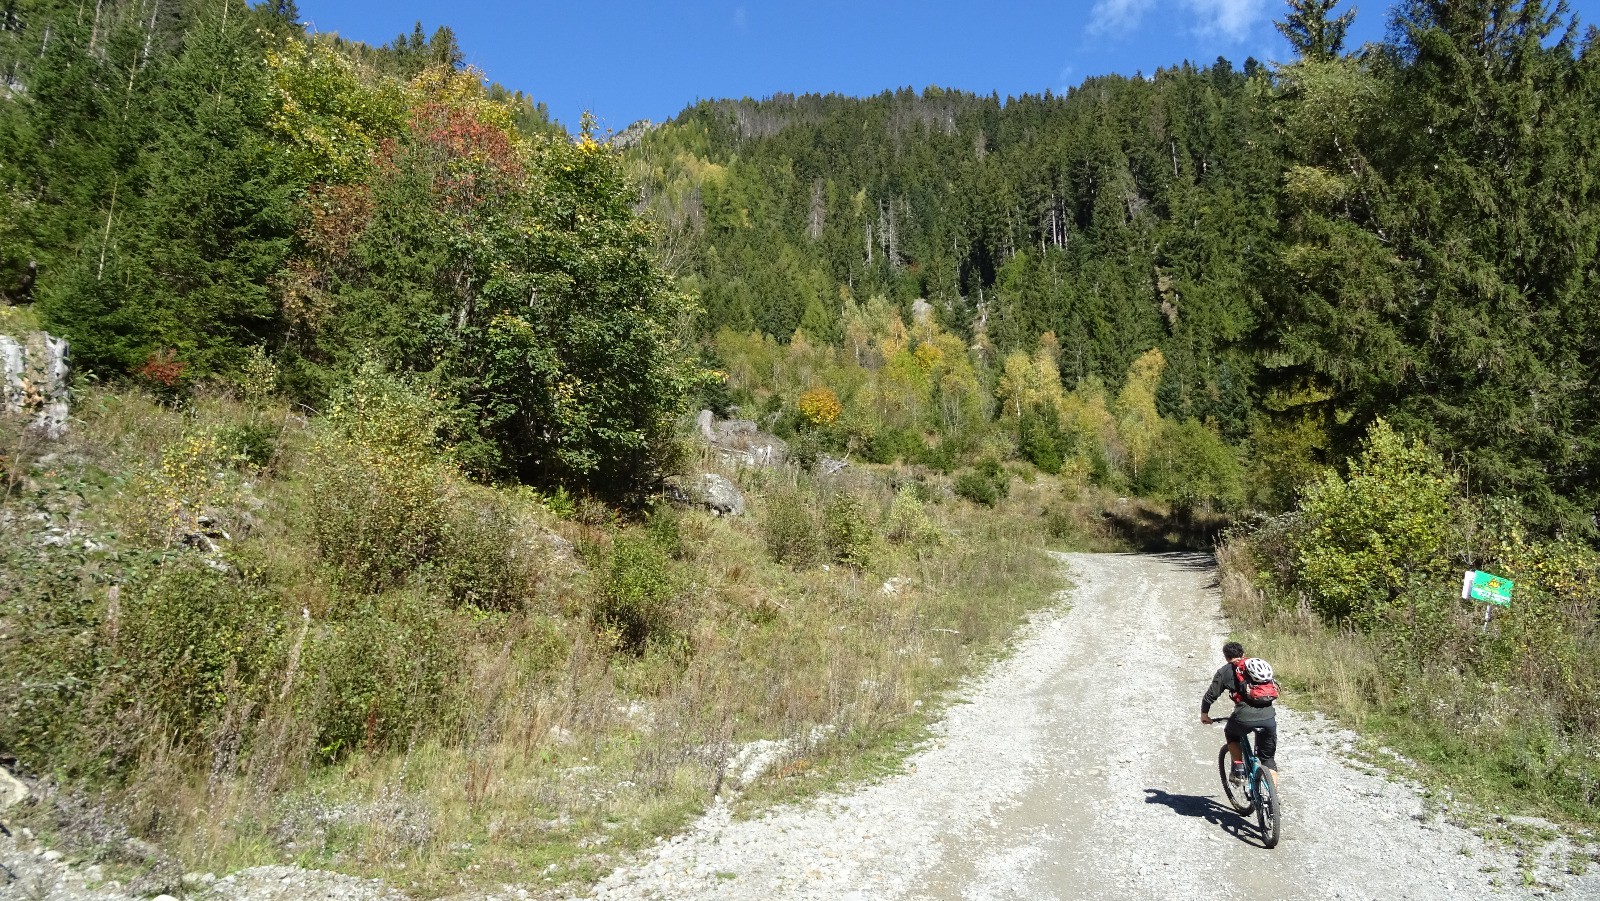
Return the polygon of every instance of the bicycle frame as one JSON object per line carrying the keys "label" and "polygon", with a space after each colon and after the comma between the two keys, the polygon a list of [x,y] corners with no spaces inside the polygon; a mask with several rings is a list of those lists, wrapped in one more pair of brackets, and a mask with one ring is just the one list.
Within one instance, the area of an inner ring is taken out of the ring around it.
{"label": "bicycle frame", "polygon": [[1252,804],[1259,803],[1259,783],[1263,776],[1263,770],[1254,749],[1255,734],[1248,732],[1240,737],[1239,742],[1247,773],[1246,778],[1246,789],[1248,797]]}

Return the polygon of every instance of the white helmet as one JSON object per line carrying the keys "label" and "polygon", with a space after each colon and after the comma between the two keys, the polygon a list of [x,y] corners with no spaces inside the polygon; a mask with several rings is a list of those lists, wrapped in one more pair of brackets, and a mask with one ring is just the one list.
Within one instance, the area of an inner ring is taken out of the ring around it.
{"label": "white helmet", "polygon": [[1265,683],[1273,681],[1274,677],[1272,666],[1266,661],[1258,658],[1250,658],[1245,663],[1245,672],[1248,679],[1256,683]]}

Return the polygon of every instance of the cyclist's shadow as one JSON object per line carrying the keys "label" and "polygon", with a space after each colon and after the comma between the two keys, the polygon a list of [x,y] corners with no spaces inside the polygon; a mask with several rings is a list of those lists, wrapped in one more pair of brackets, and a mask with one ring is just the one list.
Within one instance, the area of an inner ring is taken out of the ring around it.
{"label": "cyclist's shadow", "polygon": [[1178,814],[1189,817],[1202,818],[1218,827],[1240,841],[1258,847],[1264,847],[1261,837],[1253,822],[1212,797],[1204,796],[1173,794],[1157,788],[1146,788],[1146,803],[1166,806]]}

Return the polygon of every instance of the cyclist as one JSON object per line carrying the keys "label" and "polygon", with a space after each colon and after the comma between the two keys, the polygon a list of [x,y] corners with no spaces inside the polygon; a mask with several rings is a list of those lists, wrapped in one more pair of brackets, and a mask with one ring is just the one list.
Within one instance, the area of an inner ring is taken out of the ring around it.
{"label": "cyclist", "polygon": [[[1276,779],[1275,755],[1277,740],[1275,712],[1272,706],[1257,707],[1244,702],[1242,696],[1245,686],[1239,684],[1236,674],[1236,662],[1246,657],[1241,643],[1229,641],[1223,648],[1223,655],[1228,662],[1218,669],[1202,699],[1200,719],[1203,724],[1210,724],[1214,721],[1209,715],[1210,708],[1224,691],[1228,692],[1236,705],[1225,727],[1224,734],[1230,750],[1232,762],[1230,777],[1235,783],[1243,783],[1245,774],[1240,740],[1251,731],[1256,733],[1255,745],[1257,757],[1275,783]],[[1264,661],[1248,659],[1244,665],[1258,664],[1266,666]],[[1271,674],[1268,666],[1266,673],[1269,679]]]}

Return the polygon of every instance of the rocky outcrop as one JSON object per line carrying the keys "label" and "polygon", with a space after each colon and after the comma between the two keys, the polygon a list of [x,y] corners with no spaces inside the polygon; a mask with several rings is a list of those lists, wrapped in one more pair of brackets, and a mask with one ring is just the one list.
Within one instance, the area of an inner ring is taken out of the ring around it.
{"label": "rocky outcrop", "polygon": [[746,508],[745,498],[736,485],[723,476],[713,473],[704,473],[670,480],[667,485],[669,497],[681,503],[703,507],[719,515],[742,515]]}
{"label": "rocky outcrop", "polygon": [[815,468],[816,472],[825,475],[834,475],[849,467],[849,462],[823,453],[818,459]]}
{"label": "rocky outcrop", "polygon": [[782,439],[762,431],[754,421],[737,419],[719,420],[708,410],[703,410],[696,419],[699,434],[725,459],[733,463],[747,466],[770,467],[781,465],[788,457],[788,446]]}
{"label": "rocky outcrop", "polygon": [[55,337],[43,332],[34,332],[20,336],[0,335],[0,411],[32,413],[32,426],[50,438],[58,438],[65,432],[69,410],[68,384],[69,364],[69,346],[65,339]]}
{"label": "rocky outcrop", "polygon": [[624,151],[638,144],[647,135],[661,126],[648,119],[641,119],[634,122],[621,131],[613,135],[609,141],[610,146],[618,151]]}
{"label": "rocky outcrop", "polygon": [[0,766],[0,811],[19,803],[28,797],[30,791],[23,783],[14,777],[4,768]]}

